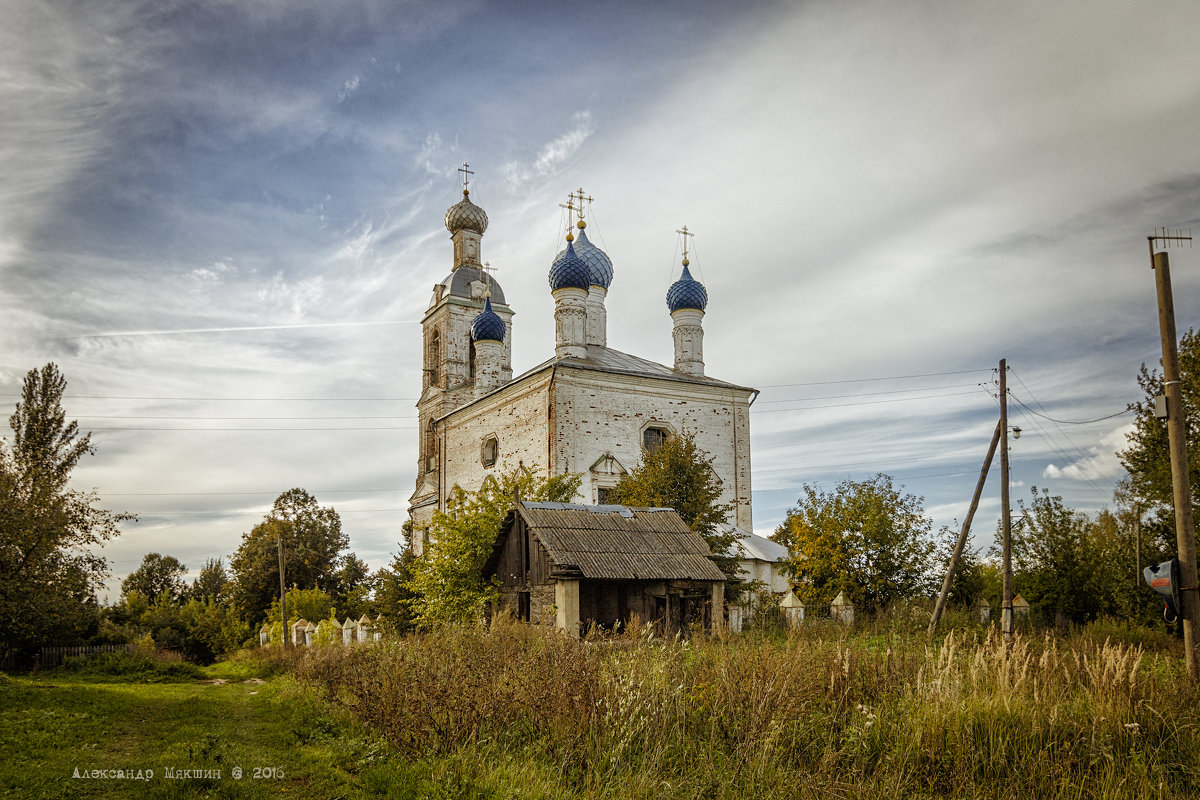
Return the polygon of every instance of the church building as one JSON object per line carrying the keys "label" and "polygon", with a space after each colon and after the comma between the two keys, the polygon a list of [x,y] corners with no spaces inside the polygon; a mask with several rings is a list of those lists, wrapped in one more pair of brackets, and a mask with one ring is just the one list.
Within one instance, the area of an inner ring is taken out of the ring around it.
{"label": "church building", "polygon": [[679,279],[666,289],[665,337],[668,314],[674,337],[674,364],[666,366],[608,347],[605,301],[616,274],[609,256],[587,238],[583,191],[567,206],[577,219],[563,249],[549,265],[548,281],[555,308],[553,356],[514,378],[510,354],[514,301],[484,269],[480,248],[489,219],[464,188],[462,200],[448,209],[444,219],[454,247],[451,273],[436,286],[422,322],[423,363],[416,487],[410,499],[414,552],[421,555],[434,511],[443,510],[453,485],[476,491],[487,476],[525,466],[549,475],[578,472],[584,476],[577,503],[604,505],[609,488],[668,438],[686,430],[713,459],[713,466],[724,487],[721,501],[735,504],[731,525],[752,532],[749,407],[758,390],[706,376],[703,355],[703,321],[709,297],[704,286],[690,275],[686,244]]}

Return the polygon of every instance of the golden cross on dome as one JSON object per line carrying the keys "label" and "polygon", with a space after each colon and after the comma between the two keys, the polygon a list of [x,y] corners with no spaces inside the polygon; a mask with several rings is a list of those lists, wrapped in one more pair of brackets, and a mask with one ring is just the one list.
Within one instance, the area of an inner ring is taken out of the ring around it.
{"label": "golden cross on dome", "polygon": [[463,162],[462,166],[456,170],[464,174],[463,180],[464,190],[468,192],[470,176],[475,174],[474,171],[469,170],[469,165],[467,162]]}
{"label": "golden cross on dome", "polygon": [[581,186],[578,191],[569,195],[573,201],[578,200],[577,212],[579,221],[583,221],[584,217],[584,206],[585,202],[589,204],[594,200],[590,195],[585,195],[584,191]]}
{"label": "golden cross on dome", "polygon": [[689,250],[688,241],[689,237],[694,237],[694,233],[690,232],[685,224],[682,229],[676,231],[677,234],[681,234],[683,238],[683,264],[688,266],[688,248]]}

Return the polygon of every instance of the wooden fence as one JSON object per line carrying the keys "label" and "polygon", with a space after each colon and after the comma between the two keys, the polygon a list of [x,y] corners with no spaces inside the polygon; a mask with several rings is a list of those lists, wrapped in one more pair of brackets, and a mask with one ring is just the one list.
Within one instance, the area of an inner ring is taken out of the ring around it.
{"label": "wooden fence", "polygon": [[[113,653],[131,653],[141,649],[138,644],[131,643],[121,644],[81,646],[49,647],[41,647],[38,663],[41,668],[50,668],[60,666],[67,657],[85,657]],[[166,661],[182,661],[182,654],[177,651],[165,649],[156,649],[155,658]]]}

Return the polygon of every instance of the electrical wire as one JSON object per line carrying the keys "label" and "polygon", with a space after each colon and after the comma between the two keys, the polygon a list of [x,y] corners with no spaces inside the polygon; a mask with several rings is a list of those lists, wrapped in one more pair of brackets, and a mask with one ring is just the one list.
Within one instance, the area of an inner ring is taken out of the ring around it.
{"label": "electrical wire", "polygon": [[789,402],[803,402],[815,400],[822,400],[884,395],[957,388],[976,387],[976,383],[969,384],[956,384],[943,386],[917,387],[909,389],[890,390],[877,392],[863,392],[839,395],[794,398],[775,400],[759,400],[758,403],[767,404],[773,404]]}
{"label": "electrical wire", "polygon": [[1090,424],[1115,418],[1132,412],[1136,409],[1129,408],[1119,412],[1091,420],[1073,421],[1056,419],[1040,413],[1031,408],[1014,395],[1012,395],[1012,399],[1020,405],[1029,413],[1058,424],[1066,424],[1079,425]]}
{"label": "electrical wire", "polygon": [[[889,376],[834,380],[761,386],[762,389],[811,386],[893,380],[900,380],[924,377],[932,377],[967,374],[974,374],[990,371],[986,368],[965,370],[895,376]],[[994,367],[989,370],[994,372]]]}
{"label": "electrical wire", "polygon": [[821,409],[883,404],[958,396],[973,395],[977,394],[974,390],[966,392],[957,392],[902,398],[897,398],[882,400],[843,403],[827,405],[806,406],[798,408],[770,409],[750,409],[751,414],[762,414],[796,412]]}
{"label": "electrical wire", "polygon": [[[1038,420],[1036,416],[1031,416],[1030,419],[1043,435],[1050,446],[1063,460],[1065,465],[1069,466],[1084,460],[1089,456],[1079,446],[1074,443],[1064,429],[1060,429],[1060,433],[1077,454],[1074,459],[1062,449],[1054,438]],[[1034,394],[1015,371],[1010,366],[1009,371],[1021,386],[1038,406],[1045,410],[1045,406]],[[1081,475],[1081,479],[1090,486],[1097,495],[1103,499],[1107,500],[1109,496],[1092,478]],[[1009,394],[1023,408],[1029,407],[1015,396],[1010,387]],[[1045,413],[1038,416],[1050,419]]]}

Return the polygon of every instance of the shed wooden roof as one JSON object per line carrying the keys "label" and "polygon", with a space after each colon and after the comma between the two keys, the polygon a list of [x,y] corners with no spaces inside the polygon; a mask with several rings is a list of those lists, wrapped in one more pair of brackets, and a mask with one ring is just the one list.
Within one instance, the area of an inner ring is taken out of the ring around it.
{"label": "shed wooden roof", "polygon": [[506,518],[497,541],[496,553],[487,565],[493,570],[499,551],[514,526],[518,514],[547,552],[556,573],[576,573],[582,578],[609,580],[682,580],[725,581],[725,576],[710,558],[711,551],[702,537],[690,530],[673,509],[639,509],[610,505],[594,506],[560,503],[520,503]]}

